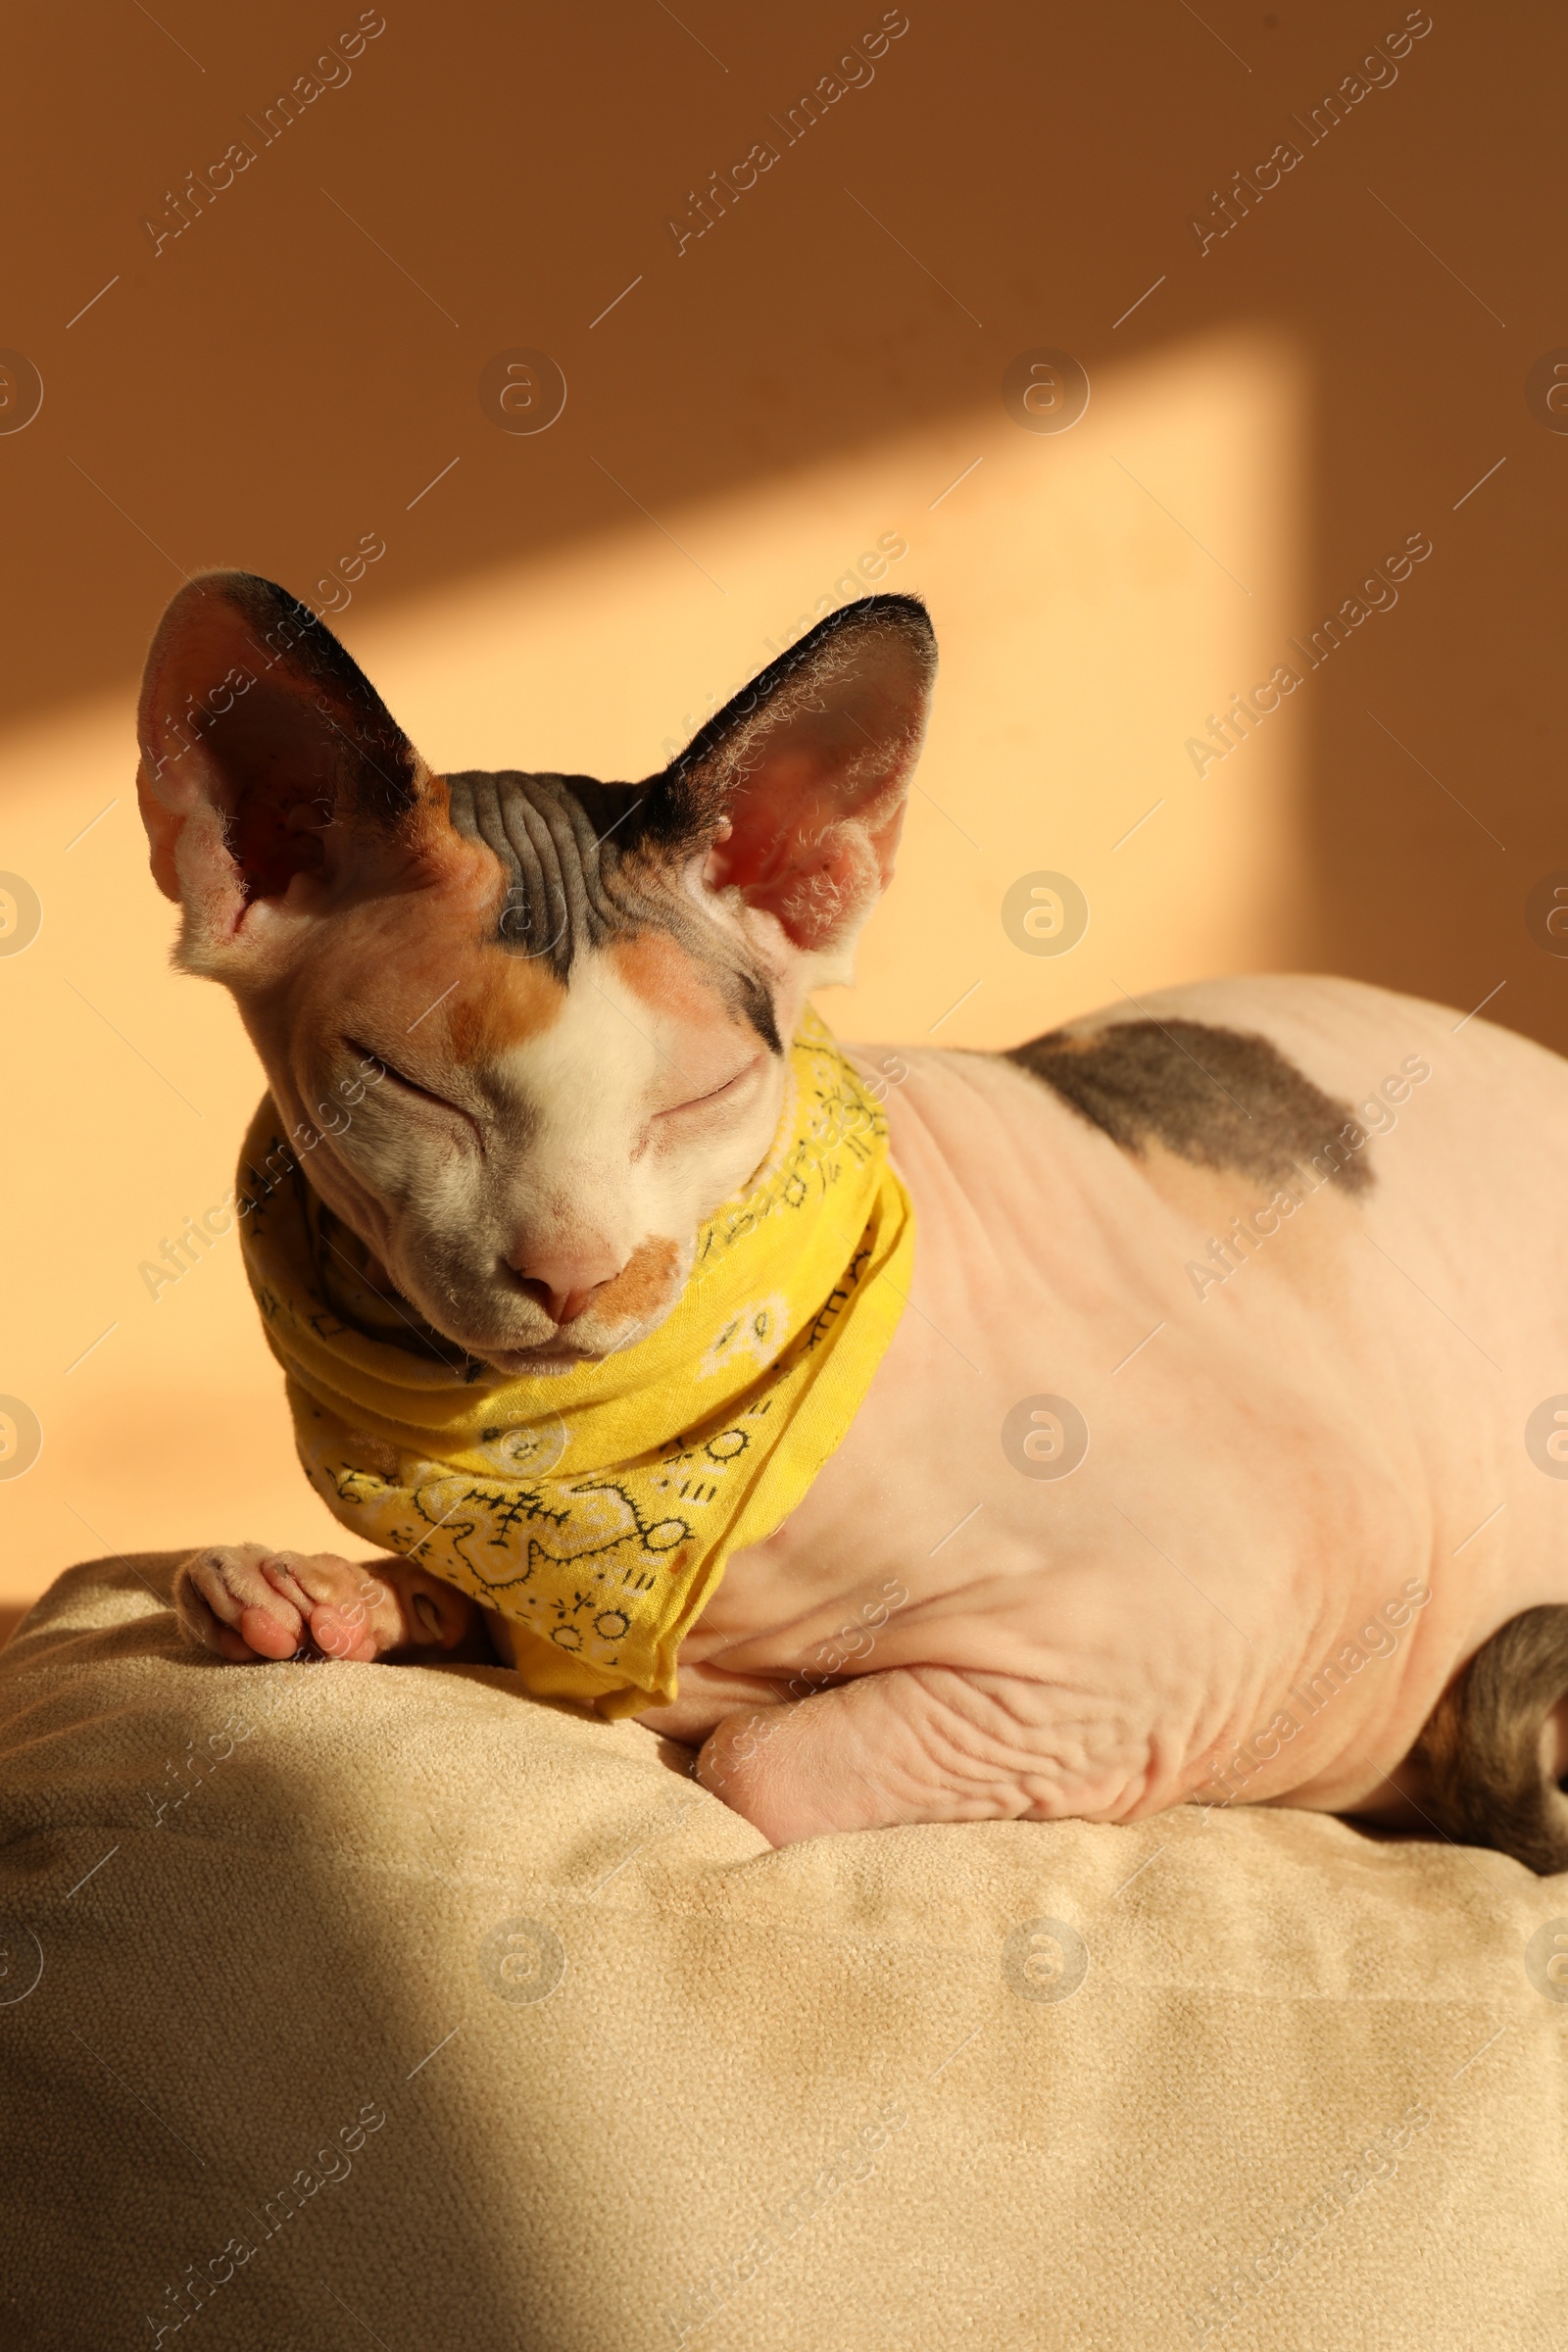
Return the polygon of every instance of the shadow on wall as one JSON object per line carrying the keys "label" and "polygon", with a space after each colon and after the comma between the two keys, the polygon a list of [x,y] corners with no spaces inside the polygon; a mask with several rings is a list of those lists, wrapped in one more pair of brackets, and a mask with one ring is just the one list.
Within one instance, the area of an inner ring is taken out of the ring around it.
{"label": "shadow on wall", "polygon": [[[0,492],[12,553],[4,695],[13,712],[132,677],[155,615],[185,567],[234,562],[377,616],[490,567],[630,530],[679,565],[679,516],[775,478],[1001,407],[1007,370],[1044,346],[1074,354],[1100,393],[1108,369],[1240,327],[1283,335],[1315,386],[1304,542],[1285,637],[1341,613],[1385,556],[1425,533],[1434,559],[1315,678],[1298,868],[1307,960],[1470,1005],[1502,983],[1498,1017],[1568,1043],[1562,973],[1524,929],[1530,884],[1568,859],[1557,757],[1562,590],[1520,547],[1564,498],[1568,444],[1541,377],[1564,336],[1552,261],[1565,231],[1553,112],[1568,25],[1542,8],[1513,19],[1503,58],[1489,14],[1402,9],[1156,11],[1129,36],[1113,13],[1046,14],[1013,0],[973,16],[806,1],[783,17],[654,9],[536,22],[460,6],[437,21],[349,10],[329,50],[305,0],[166,30],[135,9],[97,30],[86,70],[68,19],[37,15],[18,30],[17,76],[33,101],[8,132],[18,205],[5,331],[42,374],[44,406],[25,432],[0,436]],[[1260,522],[1245,450],[1190,507],[1164,495],[1172,523],[1257,590],[1233,551]],[[1251,681],[1218,665],[1193,680],[1198,717]],[[66,108],[93,172],[59,172],[54,120]],[[550,355],[519,414],[515,373],[528,350]],[[777,577],[770,632],[797,591]]]}

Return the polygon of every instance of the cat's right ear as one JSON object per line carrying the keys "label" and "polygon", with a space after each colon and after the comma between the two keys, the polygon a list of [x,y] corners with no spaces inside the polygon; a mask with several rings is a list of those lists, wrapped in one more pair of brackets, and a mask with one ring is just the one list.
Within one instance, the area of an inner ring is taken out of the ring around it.
{"label": "cat's right ear", "polygon": [[217,570],[192,579],[170,604],[149,650],[138,713],[139,796],[158,886],[185,910],[178,959],[189,970],[226,979],[268,963],[301,916],[320,912],[343,891],[396,861],[406,861],[446,829],[428,790],[428,770],[356,663],[310,611],[273,583],[245,572]]}

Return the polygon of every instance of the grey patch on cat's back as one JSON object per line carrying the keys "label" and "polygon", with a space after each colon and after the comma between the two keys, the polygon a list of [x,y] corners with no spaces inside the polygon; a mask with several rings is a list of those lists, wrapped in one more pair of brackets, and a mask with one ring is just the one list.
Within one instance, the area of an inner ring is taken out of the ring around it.
{"label": "grey patch on cat's back", "polygon": [[1176,1017],[1163,1024],[1148,1019],[1114,1023],[1086,1036],[1054,1031],[1003,1055],[1033,1075],[1121,1149],[1140,1156],[1152,1142],[1198,1165],[1279,1180],[1311,1163],[1353,1196],[1370,1188],[1375,1176],[1364,1151],[1366,1135],[1349,1105],[1325,1094],[1264,1037]]}

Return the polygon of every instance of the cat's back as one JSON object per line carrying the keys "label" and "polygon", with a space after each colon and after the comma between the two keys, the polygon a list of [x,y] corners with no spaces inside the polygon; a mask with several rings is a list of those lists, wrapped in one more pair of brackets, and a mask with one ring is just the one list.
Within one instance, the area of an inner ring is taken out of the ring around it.
{"label": "cat's back", "polygon": [[1386,1218],[1449,1221],[1455,1212],[1481,1217],[1488,1241],[1540,1267],[1542,1249],[1556,1249],[1568,1164],[1568,1060],[1481,1017],[1356,982],[1321,976],[1229,977],[1131,996],[1004,1052],[851,1046],[867,1076],[883,1075],[894,1155],[936,1213],[979,1225],[1030,1257],[1037,1242],[1054,1258],[1042,1213],[1065,1193],[1098,1210],[1158,1200],[1245,1216],[1288,1183],[1299,1194],[1331,1147],[1332,1196]]}
{"label": "cat's back", "polygon": [[[1535,1600],[1565,1597],[1567,1484],[1544,1474],[1525,1444],[1532,1414],[1568,1381],[1568,1061],[1475,1016],[1342,979],[1228,978],[1151,994],[1076,1020],[1021,1056],[905,1049],[908,1076],[887,1096],[893,1153],[915,1200],[917,1243],[911,1302],[850,1443],[869,1459],[919,1428],[896,1447],[937,1543],[972,1494],[1004,1516],[1019,1439],[1007,1420],[1032,1397],[1064,1397],[1079,1410],[1101,1460],[1169,1497],[1177,1518],[1211,1528],[1248,1493],[1253,1526],[1294,1521],[1305,1544],[1332,1538],[1362,1557],[1349,1585],[1460,1556],[1443,1596],[1447,1635],[1463,1648]],[[1103,1500],[1131,1508],[1119,1478]],[[1506,1503],[1492,1535],[1464,1545]]]}

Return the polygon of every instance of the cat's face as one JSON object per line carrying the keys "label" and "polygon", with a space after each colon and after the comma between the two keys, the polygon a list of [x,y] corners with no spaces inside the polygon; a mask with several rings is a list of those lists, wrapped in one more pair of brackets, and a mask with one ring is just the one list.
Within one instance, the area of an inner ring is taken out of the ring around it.
{"label": "cat's face", "polygon": [[394,1290],[457,1346],[510,1373],[562,1368],[632,1344],[659,1323],[681,1295],[700,1224],[758,1171],[773,1140],[784,1099],[788,1050],[810,987],[845,975],[855,935],[889,874],[934,665],[929,624],[912,600],[877,597],[831,617],[708,726],[671,769],[638,787],[524,773],[431,775],[341,647],[280,589],[232,572],[205,576],[174,599],[150,654],[141,709],[142,799],[159,885],[185,907],[179,960],[232,988],[310,1184],[378,1258]]}
{"label": "cat's face", "polygon": [[[480,851],[409,895],[371,896],[327,914],[275,987],[241,1002],[288,1134],[318,1141],[301,1157],[310,1183],[376,1253],[396,1289],[447,1337],[506,1371],[554,1368],[632,1343],[658,1322],[681,1295],[698,1227],[764,1159],[778,1122],[786,1064],[736,999],[727,958],[748,952],[720,901],[709,916],[718,954],[705,956],[703,929],[687,923],[688,940],[657,927],[578,948],[567,976],[490,941],[498,906],[493,857]],[[779,1014],[799,1013],[794,974],[779,975]]]}

